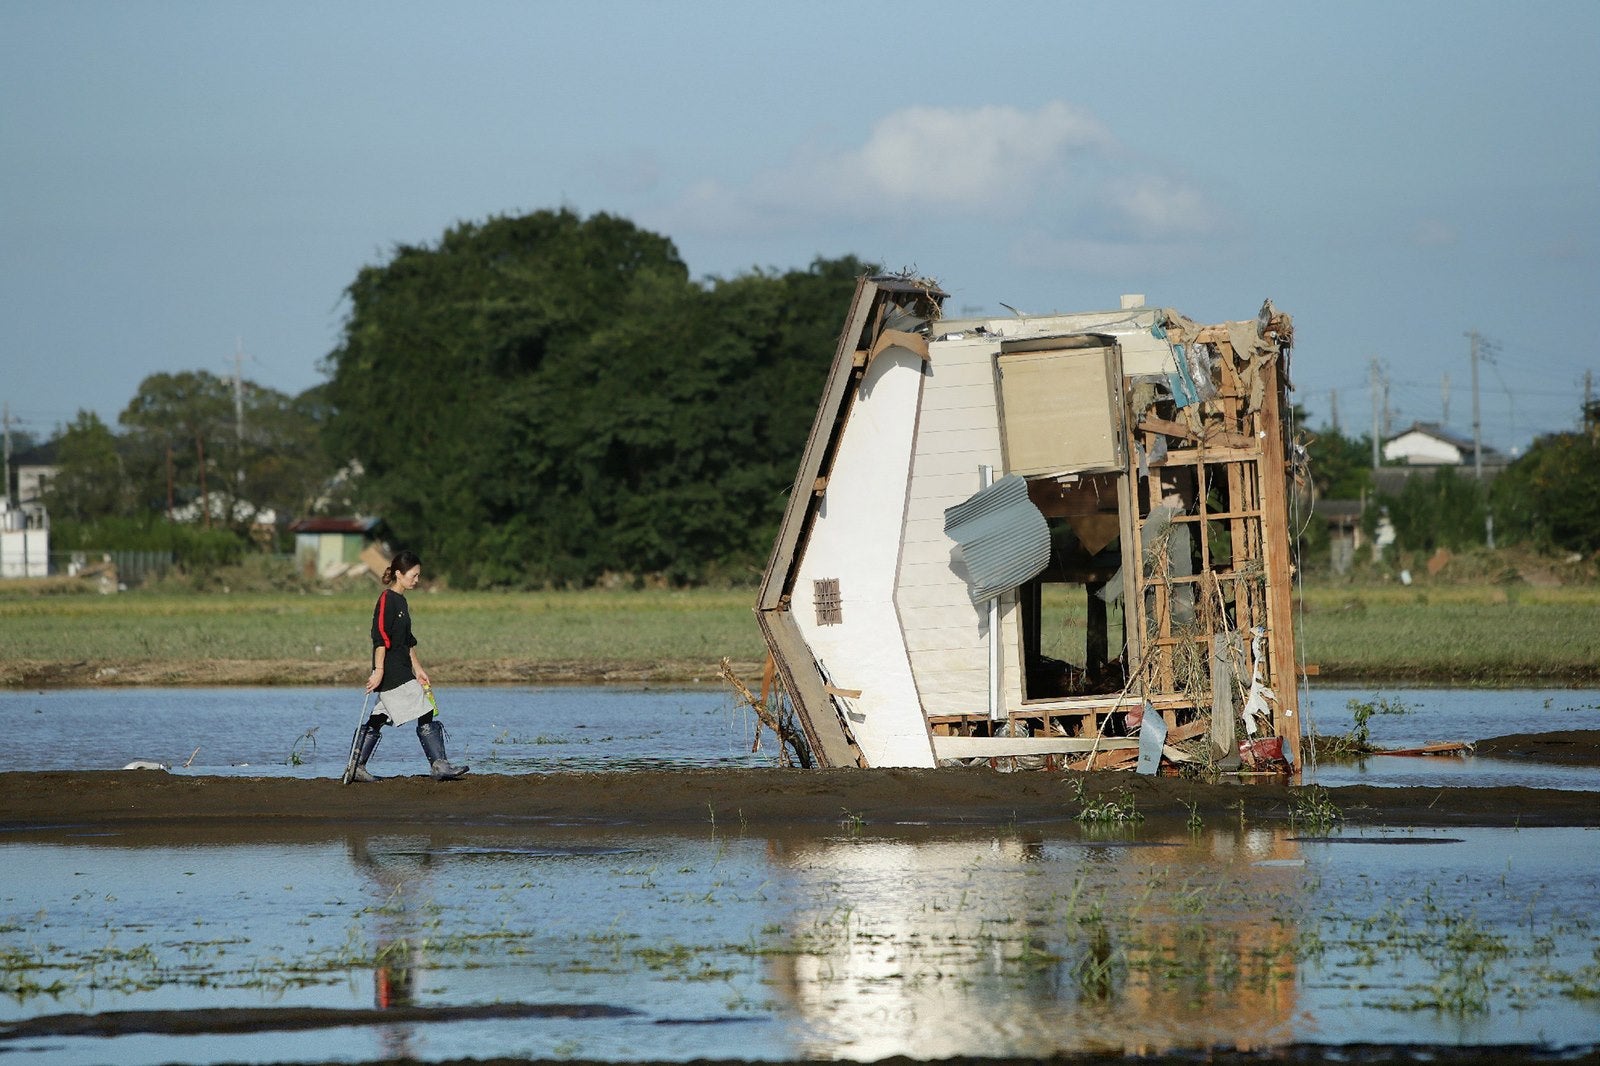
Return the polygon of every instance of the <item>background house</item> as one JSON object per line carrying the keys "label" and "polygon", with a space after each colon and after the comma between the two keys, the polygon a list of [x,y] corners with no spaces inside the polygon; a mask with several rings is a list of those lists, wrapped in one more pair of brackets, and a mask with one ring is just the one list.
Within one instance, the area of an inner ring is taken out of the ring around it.
{"label": "background house", "polygon": [[[1435,423],[1415,422],[1407,429],[1386,439],[1381,447],[1387,464],[1373,471],[1374,486],[1379,493],[1394,496],[1401,495],[1408,481],[1415,477],[1430,478],[1440,469],[1457,468],[1457,475],[1471,477],[1477,472],[1472,439],[1448,430]],[[1509,463],[1510,457],[1485,443],[1480,451],[1483,481],[1489,484]]]}
{"label": "background house", "polygon": [[10,464],[15,483],[12,487],[14,501],[24,504],[40,500],[49,484],[59,471],[56,442],[52,441],[12,454]]}
{"label": "background house", "polygon": [[363,569],[378,574],[387,565],[389,556],[387,545],[382,542],[383,522],[380,517],[311,517],[299,519],[288,527],[295,536],[295,566],[307,576],[330,579]]}
{"label": "background house", "polygon": [[[1474,463],[1474,447],[1472,439],[1447,430],[1435,423],[1415,422],[1407,429],[1383,442],[1383,457],[1387,462],[1429,466],[1452,465],[1469,465]],[[1482,461],[1484,465],[1504,466],[1507,458],[1493,448],[1485,444],[1482,448]]]}

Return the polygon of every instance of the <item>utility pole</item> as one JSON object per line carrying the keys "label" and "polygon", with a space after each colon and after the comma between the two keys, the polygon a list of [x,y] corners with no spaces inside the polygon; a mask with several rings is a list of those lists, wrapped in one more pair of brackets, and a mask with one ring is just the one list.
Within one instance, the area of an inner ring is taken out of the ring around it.
{"label": "utility pole", "polygon": [[11,425],[11,418],[9,412],[9,402],[3,406],[3,430],[4,480],[3,495],[8,510],[11,503],[11,470],[12,442],[10,429]]}
{"label": "utility pole", "polygon": [[[1479,385],[1480,334],[1474,329],[1469,332],[1472,386],[1474,467],[1476,479],[1482,487],[1482,454]],[[1492,550],[1495,546],[1492,511],[1486,505],[1485,516],[1485,546]]]}
{"label": "utility pole", "polygon": [[1441,426],[1447,428],[1450,423],[1450,377],[1447,372],[1443,377],[1442,384],[1442,417]]}
{"label": "utility pole", "polygon": [[1378,360],[1374,357],[1370,360],[1369,373],[1369,382],[1372,411],[1372,429],[1371,433],[1372,449],[1372,466],[1375,471],[1380,465],[1380,407],[1379,384],[1381,376]]}
{"label": "utility pole", "polygon": [[236,491],[243,481],[243,442],[244,432],[242,386],[242,363],[244,356],[242,349],[242,336],[236,339],[236,352],[234,358],[234,371],[232,380],[236,425],[236,460],[238,464],[236,472]]}
{"label": "utility pole", "polygon": [[1482,461],[1480,404],[1479,395],[1479,373],[1478,369],[1480,336],[1475,329],[1467,333],[1470,343],[1471,376],[1472,398],[1472,422],[1475,478],[1481,483],[1482,479]]}
{"label": "utility pole", "polygon": [[1336,389],[1331,391],[1331,422],[1332,428],[1335,434],[1340,434],[1340,425],[1338,405],[1338,390]]}

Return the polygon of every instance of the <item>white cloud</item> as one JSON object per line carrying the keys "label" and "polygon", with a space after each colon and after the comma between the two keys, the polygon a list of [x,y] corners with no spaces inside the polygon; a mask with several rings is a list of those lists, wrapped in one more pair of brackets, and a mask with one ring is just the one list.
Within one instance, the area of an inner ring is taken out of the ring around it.
{"label": "white cloud", "polygon": [[1133,232],[1145,237],[1179,234],[1206,234],[1216,229],[1219,223],[1218,212],[1199,190],[1178,177],[1164,174],[1136,174],[1117,182],[1107,190],[1106,202],[1118,218]]}
{"label": "white cloud", "polygon": [[1113,149],[1116,142],[1100,123],[1083,110],[1058,100],[1031,112],[1003,105],[968,108],[908,107],[885,116],[874,125],[864,143],[847,149],[800,146],[784,164],[763,170],[741,185],[712,177],[696,183],[668,211],[676,221],[727,233],[758,216],[767,227],[805,225],[817,219],[872,219],[919,217],[935,211],[965,217],[1011,217],[1035,204],[1043,191],[1063,186],[1077,161],[1090,160]]}
{"label": "white cloud", "polygon": [[1110,147],[1113,142],[1107,131],[1087,113],[1058,100],[1030,114],[1011,107],[993,106],[969,109],[909,108],[885,117],[876,124],[870,138],[860,149],[840,155],[831,168],[844,185],[849,198],[864,207],[894,197],[916,208],[942,208],[983,213],[1008,210],[1017,200],[1030,200],[1041,190],[1066,178],[1075,155]]}
{"label": "white cloud", "polygon": [[858,241],[876,236],[898,246],[905,242],[908,225],[953,228],[976,223],[1013,242],[1014,254],[1029,262],[1123,262],[1144,267],[1186,250],[1176,243],[1221,232],[1223,212],[1176,167],[1166,167],[1125,147],[1091,112],[1056,100],[1032,110],[1000,105],[963,108],[911,106],[884,115],[856,146],[799,145],[785,163],[760,170],[745,181],[709,176],[688,186],[651,223],[670,233],[750,237],[848,226]]}

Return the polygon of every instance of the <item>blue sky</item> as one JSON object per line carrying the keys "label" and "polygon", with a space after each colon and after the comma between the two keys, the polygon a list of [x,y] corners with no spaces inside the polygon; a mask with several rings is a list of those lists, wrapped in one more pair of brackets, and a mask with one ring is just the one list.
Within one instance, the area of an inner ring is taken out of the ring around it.
{"label": "blue sky", "polygon": [[1493,342],[1480,376],[1484,439],[1504,449],[1576,424],[1586,371],[1600,372],[1591,318],[1600,280],[1600,3],[921,3],[97,3],[0,1],[0,397],[20,427],[44,436],[85,408],[112,422],[149,373],[195,369],[228,374],[241,341],[247,378],[290,393],[315,385],[347,311],[341,293],[362,266],[384,261],[395,244],[430,243],[455,222],[554,207],[619,214],[674,240],[694,276],[723,276],[848,254],[936,276],[952,294],[948,309],[1086,310],[1113,306],[1125,291],[1205,320],[1251,317],[1266,296],[1297,320],[1293,381],[1316,426],[1335,403],[1347,430],[1371,427],[1370,363],[1380,361],[1395,427],[1443,419],[1471,431],[1469,329]]}

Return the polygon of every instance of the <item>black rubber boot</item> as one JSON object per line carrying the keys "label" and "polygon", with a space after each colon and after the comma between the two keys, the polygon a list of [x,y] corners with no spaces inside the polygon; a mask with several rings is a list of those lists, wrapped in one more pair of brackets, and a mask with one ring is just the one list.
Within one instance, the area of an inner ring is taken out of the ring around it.
{"label": "black rubber boot", "polygon": [[416,731],[424,753],[429,763],[431,776],[436,780],[455,780],[468,773],[470,767],[464,766],[458,768],[451,765],[446,754],[443,727],[436,721],[419,721]]}
{"label": "black rubber boot", "polygon": [[357,754],[354,768],[346,783],[355,782],[366,783],[375,782],[381,779],[370,773],[366,768],[366,764],[379,742],[381,730],[369,722],[359,727],[357,741]]}

